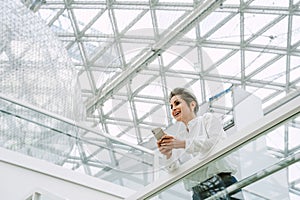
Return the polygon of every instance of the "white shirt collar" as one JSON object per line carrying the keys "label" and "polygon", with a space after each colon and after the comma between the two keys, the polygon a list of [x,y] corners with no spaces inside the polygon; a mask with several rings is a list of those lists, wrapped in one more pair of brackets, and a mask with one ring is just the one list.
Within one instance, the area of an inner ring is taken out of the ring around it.
{"label": "white shirt collar", "polygon": [[187,130],[191,130],[192,127],[197,123],[198,119],[198,117],[195,117],[195,118],[189,121],[187,125]]}

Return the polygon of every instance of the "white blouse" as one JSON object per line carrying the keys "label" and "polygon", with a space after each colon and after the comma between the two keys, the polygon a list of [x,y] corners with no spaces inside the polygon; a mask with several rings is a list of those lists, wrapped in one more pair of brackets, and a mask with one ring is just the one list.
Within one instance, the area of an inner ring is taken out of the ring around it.
{"label": "white blouse", "polygon": [[[185,149],[172,149],[172,156],[168,159],[165,160],[166,164],[166,169],[169,171],[173,171],[179,167],[181,163],[185,162],[193,157],[198,156],[205,157],[213,148],[218,142],[226,138],[226,134],[223,128],[222,124],[218,118],[211,113],[205,113],[205,114],[194,119],[189,122],[187,127],[189,131],[186,130],[180,133],[175,137],[179,140],[186,140],[186,145]],[[228,172],[235,173],[236,171],[231,161],[228,160],[231,159],[227,156],[226,158],[219,159],[209,164],[196,173],[193,173],[189,178],[189,176],[183,179],[186,190],[190,191],[192,187],[212,176],[221,172]]]}

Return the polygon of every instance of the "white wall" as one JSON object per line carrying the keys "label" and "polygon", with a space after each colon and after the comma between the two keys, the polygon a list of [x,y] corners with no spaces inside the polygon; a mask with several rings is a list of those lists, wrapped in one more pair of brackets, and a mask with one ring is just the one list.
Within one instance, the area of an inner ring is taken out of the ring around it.
{"label": "white wall", "polygon": [[101,199],[110,200],[116,200],[123,199],[131,195],[136,192],[129,189],[83,174],[40,160],[23,155],[15,152],[0,148],[0,195],[1,199],[18,200],[24,200],[36,191],[43,193],[44,190],[47,193],[52,194],[62,199],[77,200],[81,200],[85,199],[90,200],[103,200]]}

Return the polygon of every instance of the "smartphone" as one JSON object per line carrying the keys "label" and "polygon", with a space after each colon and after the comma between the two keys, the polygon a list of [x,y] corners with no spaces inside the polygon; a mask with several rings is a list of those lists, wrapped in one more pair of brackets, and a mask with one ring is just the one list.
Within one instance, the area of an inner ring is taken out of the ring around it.
{"label": "smartphone", "polygon": [[163,135],[164,137],[165,133],[161,128],[154,128],[156,129],[152,129],[152,132],[157,140],[160,140],[162,137]]}

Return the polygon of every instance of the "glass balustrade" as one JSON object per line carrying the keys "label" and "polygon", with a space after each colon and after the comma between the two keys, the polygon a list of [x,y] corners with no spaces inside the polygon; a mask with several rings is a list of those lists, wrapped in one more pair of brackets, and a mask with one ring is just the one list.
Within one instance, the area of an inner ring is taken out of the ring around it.
{"label": "glass balustrade", "polygon": [[152,150],[128,143],[97,130],[80,125],[71,120],[65,119],[48,112],[19,102],[0,95],[0,146],[21,153],[40,159],[77,171],[134,189],[139,189],[153,181],[154,175],[159,168],[155,167],[156,160],[158,160]]}
{"label": "glass balustrade", "polygon": [[[219,156],[209,161],[205,158],[199,159],[199,163],[203,162],[204,164],[198,164],[200,167],[187,173],[185,171],[181,171],[187,174],[180,178],[180,174],[174,174],[174,181],[169,176],[169,181],[161,184],[157,182],[157,184],[140,195],[137,195],[133,198],[140,199],[157,199],[168,200],[192,199],[192,195],[191,186],[199,184],[204,176],[208,174],[210,168],[214,163],[226,162],[230,161],[235,167],[236,171],[233,175],[238,179],[238,182],[230,186],[207,199],[224,199],[227,194],[237,193],[232,196],[238,199],[253,199],[257,200],[274,199],[286,200],[288,199],[295,200],[300,198],[300,132],[299,128],[300,116],[297,112],[286,119],[282,118],[280,122],[246,139],[244,138],[242,144],[235,147],[229,150],[224,149],[225,154],[221,152]],[[195,163],[195,157],[192,163]]]}

